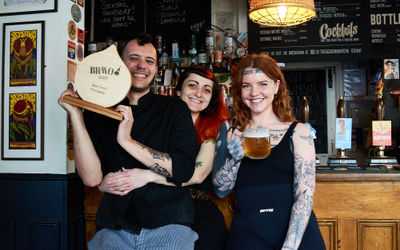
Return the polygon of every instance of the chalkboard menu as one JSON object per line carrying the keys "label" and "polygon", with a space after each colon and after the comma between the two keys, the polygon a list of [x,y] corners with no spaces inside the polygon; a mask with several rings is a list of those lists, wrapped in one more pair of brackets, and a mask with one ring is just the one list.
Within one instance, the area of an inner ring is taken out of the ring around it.
{"label": "chalkboard menu", "polygon": [[130,40],[133,34],[146,31],[155,35],[159,34],[166,38],[170,39],[169,43],[175,40],[189,44],[191,34],[195,34],[198,41],[204,41],[205,29],[211,27],[211,0],[192,1],[188,0],[119,0],[112,1],[106,0],[98,0],[94,2],[94,37],[95,41],[105,41],[108,36],[112,36],[114,40]]}
{"label": "chalkboard menu", "polygon": [[166,38],[170,39],[167,43],[171,43],[173,39],[182,42],[186,45],[190,44],[190,35],[195,34],[198,41],[204,41],[205,33],[205,29],[210,28],[211,26],[211,0],[191,1],[193,0],[147,0],[147,7],[146,29],[153,34],[159,34]]}
{"label": "chalkboard menu", "polygon": [[106,0],[96,0],[94,3],[94,41],[105,41],[107,37],[112,37],[114,41],[123,40],[129,40],[134,34],[142,32],[145,30],[145,0],[116,0],[112,1]]}
{"label": "chalkboard menu", "polygon": [[316,153],[328,153],[327,134],[327,127],[326,92],[326,75],[325,70],[304,70],[300,71],[284,70],[283,72],[290,91],[292,102],[292,107],[296,118],[301,122],[301,107],[304,95],[307,99],[309,104],[309,122],[316,131],[317,139],[313,142],[315,142]]}
{"label": "chalkboard menu", "polygon": [[391,58],[400,56],[400,0],[316,0],[315,5],[317,13],[317,17],[303,24],[281,28],[273,28],[256,24],[249,20],[248,24],[249,38],[249,52],[264,53],[272,56],[279,61],[283,62],[296,61],[309,61],[336,60],[353,58],[358,59],[368,59]]}

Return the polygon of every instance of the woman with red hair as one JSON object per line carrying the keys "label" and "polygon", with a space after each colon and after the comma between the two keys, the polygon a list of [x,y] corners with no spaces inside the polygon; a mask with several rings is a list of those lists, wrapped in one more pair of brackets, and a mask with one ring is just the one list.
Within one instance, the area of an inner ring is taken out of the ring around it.
{"label": "woman with red hair", "polygon": [[[215,143],[221,124],[228,119],[228,112],[221,93],[219,84],[216,80],[213,73],[205,67],[199,66],[195,66],[185,70],[180,76],[174,93],[187,104],[191,112],[193,122],[195,127],[200,148],[196,160],[196,166],[195,171],[192,177],[188,182],[182,185],[187,187],[193,199],[195,207],[195,218],[193,228],[198,234],[199,238],[195,243],[195,250],[222,250],[227,232],[225,221],[221,212],[213,201],[209,198],[207,193],[211,187],[211,174],[215,152]],[[175,185],[162,176],[151,170],[135,168],[119,180],[106,176],[99,188],[101,191],[122,195],[125,193],[120,193],[112,188],[115,182],[126,186],[125,190],[129,190],[139,188],[150,182],[166,185]]]}
{"label": "woman with red hair", "polygon": [[[249,250],[260,249],[267,250],[286,249],[306,249],[321,250],[325,247],[312,207],[315,184],[315,151],[312,133],[307,125],[298,123],[292,113],[289,91],[282,73],[275,60],[266,55],[258,54],[251,54],[241,59],[235,70],[234,81],[232,85],[233,103],[231,115],[231,124],[225,123],[221,127],[217,141],[217,154],[215,158],[213,173],[214,192],[220,197],[224,197],[234,189],[238,203],[238,209],[235,213],[227,241],[226,249]],[[243,134],[246,129],[257,129],[255,128],[269,129],[271,146],[270,155],[263,159],[251,159],[245,156],[243,144]]]}

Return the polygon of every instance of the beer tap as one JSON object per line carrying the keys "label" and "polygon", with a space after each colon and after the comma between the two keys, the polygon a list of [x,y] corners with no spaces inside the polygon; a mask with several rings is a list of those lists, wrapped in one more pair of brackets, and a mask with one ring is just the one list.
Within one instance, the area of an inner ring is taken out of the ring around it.
{"label": "beer tap", "polygon": [[[375,106],[377,116],[377,120],[384,120],[385,112],[385,106],[381,97],[378,97],[376,101],[376,108]],[[384,158],[384,152],[385,146],[378,146],[378,150],[377,155],[378,158]]]}
{"label": "beer tap", "polygon": [[[307,96],[303,96],[303,98],[301,108],[301,114],[302,122],[306,124],[310,124],[309,121],[309,106],[308,101],[306,97]],[[315,135],[315,130],[309,125],[314,137],[314,139],[316,138]],[[317,156],[316,159],[316,165],[319,166],[320,164],[320,162]]]}
{"label": "beer tap", "polygon": [[307,123],[309,123],[309,106],[308,101],[306,97],[307,96],[303,96],[303,99],[301,107],[301,112],[302,122]]}
{"label": "beer tap", "polygon": [[[340,118],[345,118],[346,116],[346,109],[343,97],[340,97],[339,101],[338,99],[337,112],[337,117]],[[345,154],[345,149],[343,148],[337,149],[338,152],[337,155],[338,158],[347,158],[347,156]]]}

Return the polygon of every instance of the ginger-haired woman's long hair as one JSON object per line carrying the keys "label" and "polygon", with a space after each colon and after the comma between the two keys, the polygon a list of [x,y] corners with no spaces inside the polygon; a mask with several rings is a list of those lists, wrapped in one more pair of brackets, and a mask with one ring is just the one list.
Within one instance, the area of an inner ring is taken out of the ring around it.
{"label": "ginger-haired woman's long hair", "polygon": [[260,54],[249,54],[240,60],[234,72],[234,80],[231,86],[232,88],[233,103],[230,115],[233,127],[243,131],[250,122],[251,116],[250,108],[242,101],[241,95],[243,71],[248,67],[260,69],[262,71],[270,78],[275,81],[279,80],[280,82],[278,91],[274,98],[272,105],[275,114],[281,122],[291,122],[296,121],[292,111],[290,94],[282,72],[276,61],[268,55]]}
{"label": "ginger-haired woman's long hair", "polygon": [[175,89],[175,96],[177,91],[181,91],[185,80],[191,74],[196,74],[200,76],[210,80],[213,82],[211,99],[209,104],[205,109],[201,111],[199,116],[195,123],[195,127],[198,141],[199,144],[203,143],[206,139],[210,139],[210,138],[215,140],[218,134],[220,126],[229,117],[227,108],[224,102],[220,86],[216,79],[214,75],[207,67],[199,66],[194,66],[185,70],[179,77],[177,85]]}

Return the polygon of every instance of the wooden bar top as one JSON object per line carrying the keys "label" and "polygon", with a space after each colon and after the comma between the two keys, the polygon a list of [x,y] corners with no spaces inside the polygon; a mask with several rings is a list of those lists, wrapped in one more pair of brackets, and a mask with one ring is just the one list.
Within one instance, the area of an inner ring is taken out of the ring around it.
{"label": "wooden bar top", "polygon": [[367,172],[369,171],[361,172],[347,172],[341,171],[333,172],[335,171],[329,172],[321,172],[317,171],[316,178],[316,182],[358,182],[363,181],[361,182],[384,181],[400,181],[400,170],[392,168],[388,168],[386,172]]}

